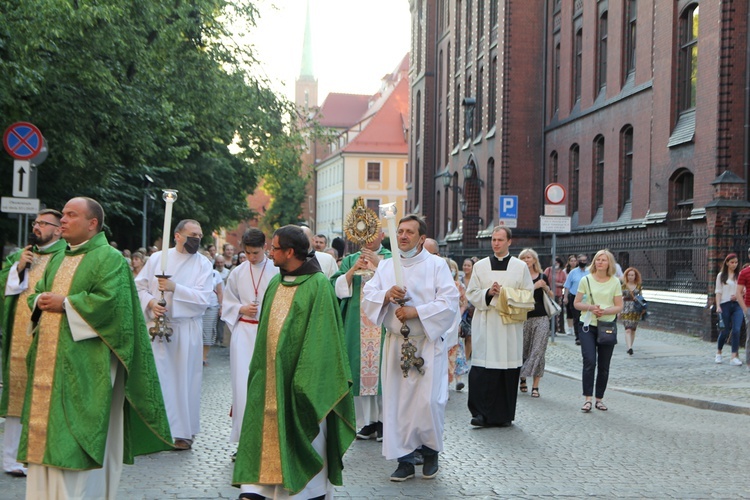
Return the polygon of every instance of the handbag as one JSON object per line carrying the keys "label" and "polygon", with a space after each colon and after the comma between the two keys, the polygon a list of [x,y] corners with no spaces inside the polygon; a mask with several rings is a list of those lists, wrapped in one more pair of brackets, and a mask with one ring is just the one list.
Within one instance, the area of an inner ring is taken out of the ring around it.
{"label": "handbag", "polygon": [[[614,321],[607,321],[597,320],[597,337],[596,341],[597,345],[617,345],[617,331],[616,316]],[[596,304],[588,276],[586,276],[586,279],[591,299],[592,304]]]}
{"label": "handbag", "polygon": [[560,313],[562,309],[559,304],[553,300],[547,293],[543,293],[543,301],[546,313],[548,317],[553,317]]}
{"label": "handbag", "polygon": [[634,294],[633,299],[634,297],[634,310],[638,315],[642,316],[646,313],[647,307],[647,303],[644,297],[643,297],[640,292]]}

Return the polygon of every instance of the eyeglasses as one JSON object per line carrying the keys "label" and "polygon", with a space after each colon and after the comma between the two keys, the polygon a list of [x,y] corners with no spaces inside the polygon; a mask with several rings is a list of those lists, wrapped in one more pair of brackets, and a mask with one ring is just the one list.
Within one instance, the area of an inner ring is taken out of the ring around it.
{"label": "eyeglasses", "polygon": [[272,244],[270,247],[270,252],[272,253],[276,251],[277,250],[286,250],[286,248],[282,247],[274,247]]}
{"label": "eyeglasses", "polygon": [[59,227],[60,227],[60,225],[41,220],[36,220],[38,221],[34,221],[31,225],[32,228],[38,225],[40,228],[44,228],[48,226]]}

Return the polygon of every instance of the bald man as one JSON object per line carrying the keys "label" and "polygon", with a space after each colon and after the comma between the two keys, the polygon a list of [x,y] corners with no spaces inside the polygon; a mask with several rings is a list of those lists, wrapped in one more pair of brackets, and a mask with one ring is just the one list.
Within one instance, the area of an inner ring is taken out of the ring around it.
{"label": "bald man", "polygon": [[424,249],[431,254],[439,256],[439,248],[438,244],[436,240],[431,238],[426,238],[423,244]]}
{"label": "bald man", "polygon": [[330,254],[320,251],[314,250],[314,236],[310,228],[306,226],[300,226],[310,243],[309,251],[313,252],[318,262],[323,273],[329,278],[338,272],[338,265],[335,258],[333,258]]}

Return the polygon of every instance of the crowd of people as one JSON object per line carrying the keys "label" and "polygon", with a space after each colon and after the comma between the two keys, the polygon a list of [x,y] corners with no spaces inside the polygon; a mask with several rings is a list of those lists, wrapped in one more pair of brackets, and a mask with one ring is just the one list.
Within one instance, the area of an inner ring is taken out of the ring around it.
{"label": "crowd of people", "polygon": [[[400,482],[415,477],[418,464],[425,480],[437,476],[443,444],[445,410],[451,389],[461,391],[468,385],[468,423],[477,428],[513,426],[519,392],[539,399],[550,335],[573,335],[582,352],[582,412],[609,410],[603,401],[614,347],[611,326],[620,315],[628,354],[632,357],[636,330],[645,313],[641,273],[634,267],[622,271],[609,250],[597,251],[590,265],[587,254],[555,259],[545,270],[532,247],[511,256],[512,231],[502,225],[492,230],[490,256],[456,261],[440,256],[437,242],[427,237],[427,224],[415,214],[401,218],[390,249],[383,247],[381,230],[356,252],[345,256],[343,247],[304,226],[283,226],[270,238],[254,227],[244,232],[237,248],[230,244],[200,248],[204,233],[198,220],[184,219],[174,227],[173,246],[165,254],[153,247],[120,252],[103,237],[104,211],[94,199],[72,198],[61,211],[43,210],[35,218],[31,243],[9,257],[0,277],[6,295],[2,311],[4,388],[0,402],[0,414],[5,416],[4,471],[27,478],[27,498],[114,498],[122,466],[139,454],[191,449],[200,430],[201,379],[211,345],[229,346],[232,396],[229,440],[237,445],[233,481],[242,498],[331,498],[333,486],[342,484],[343,455],[355,439],[381,442],[384,457],[399,464],[389,480]],[[749,307],[743,288],[750,283],[750,268],[739,273],[737,255],[729,254],[716,280],[716,308],[723,321],[716,360],[719,364],[725,342],[732,343],[731,364],[738,364],[739,327]]]}

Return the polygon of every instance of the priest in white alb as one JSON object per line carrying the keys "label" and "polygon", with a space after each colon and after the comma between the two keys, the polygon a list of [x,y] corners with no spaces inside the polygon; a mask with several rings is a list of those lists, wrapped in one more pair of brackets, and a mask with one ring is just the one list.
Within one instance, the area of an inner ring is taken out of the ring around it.
{"label": "priest in white alb", "polygon": [[[398,469],[389,477],[393,481],[404,481],[415,476],[415,450],[420,449],[424,458],[422,477],[428,479],[435,477],[438,471],[438,454],[443,448],[443,435],[446,403],[448,398],[448,366],[446,337],[459,327],[459,293],[445,260],[422,249],[426,234],[426,223],[414,214],[400,219],[396,241],[392,241],[393,248],[397,244],[403,269],[403,287],[398,286],[394,266],[396,259],[382,260],[374,276],[364,287],[361,308],[374,324],[385,326],[387,332],[382,356],[381,379],[383,391],[383,453],[387,460],[398,459]],[[404,340],[400,332],[403,320],[411,328],[409,339],[416,348],[415,356],[424,358],[423,373],[412,367],[405,378],[401,365],[401,350]],[[403,307],[398,304],[405,296],[407,300]]]}
{"label": "priest in white alb", "polygon": [[242,245],[248,260],[233,269],[228,278],[224,292],[222,319],[230,329],[232,333],[230,345],[230,368],[232,391],[232,427],[229,438],[230,442],[239,442],[246,402],[249,367],[253,355],[260,315],[261,305],[270,280],[280,271],[265,254],[266,239],[264,233],[256,228],[250,228],[242,235]]}
{"label": "priest in white alb", "polygon": [[[176,449],[190,449],[195,435],[200,432],[200,401],[202,378],[202,349],[203,316],[210,303],[210,297],[213,292],[212,266],[207,258],[197,252],[203,235],[200,224],[196,220],[186,219],[177,224],[174,231],[175,247],[168,250],[166,274],[170,278],[157,278],[163,274],[161,252],[153,253],[135,280],[142,308],[149,328],[153,326],[156,317],[166,315],[173,333],[169,342],[165,339],[157,339],[152,342],[152,346],[170,426]],[[161,290],[165,291],[166,307],[159,305]]]}
{"label": "priest in white alb", "polygon": [[469,375],[469,393],[468,406],[472,415],[471,424],[478,427],[499,426],[510,426],[515,418],[515,412],[520,370],[523,363],[523,320],[505,324],[496,306],[501,289],[526,290],[533,294],[533,283],[528,267],[522,260],[511,256],[509,250],[512,240],[511,229],[499,226],[494,228],[491,241],[493,255],[476,262],[466,292],[466,297],[475,307],[472,323],[472,365]]}

